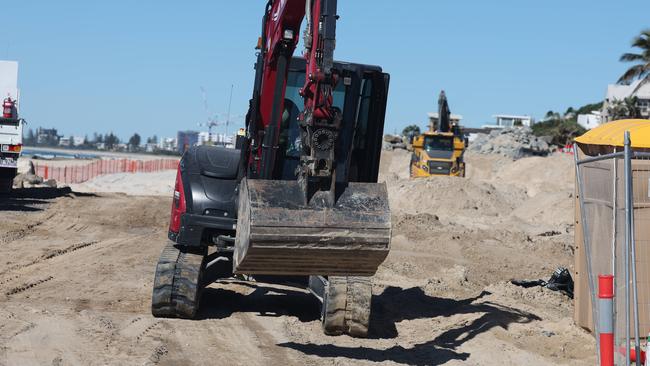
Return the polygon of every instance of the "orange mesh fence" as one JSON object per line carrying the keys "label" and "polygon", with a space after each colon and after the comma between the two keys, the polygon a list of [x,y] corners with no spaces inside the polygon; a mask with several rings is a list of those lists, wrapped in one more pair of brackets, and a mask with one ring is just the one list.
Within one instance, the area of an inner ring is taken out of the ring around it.
{"label": "orange mesh fence", "polygon": [[35,173],[45,179],[54,179],[59,183],[73,184],[80,183],[90,180],[100,175],[122,173],[155,172],[166,170],[174,170],[178,168],[179,160],[165,159],[149,160],[145,161],[141,160],[121,159],[112,159],[110,160],[98,160],[88,164],[82,165],[58,166],[55,167],[46,165],[34,165]]}

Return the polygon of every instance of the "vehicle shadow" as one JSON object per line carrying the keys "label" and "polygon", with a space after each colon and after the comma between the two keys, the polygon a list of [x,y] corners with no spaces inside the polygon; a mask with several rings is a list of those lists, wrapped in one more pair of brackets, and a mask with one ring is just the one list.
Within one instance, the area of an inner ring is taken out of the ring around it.
{"label": "vehicle shadow", "polygon": [[391,361],[402,364],[413,365],[438,365],[453,360],[467,360],[469,353],[456,351],[460,346],[478,335],[497,327],[507,329],[513,323],[522,324],[541,319],[536,315],[516,309],[480,300],[491,293],[485,291],[474,297],[458,300],[427,296],[421,288],[404,289],[396,287],[388,287],[380,295],[373,297],[373,308],[369,334],[369,338],[374,339],[396,338],[398,335],[396,323],[407,320],[447,317],[457,314],[483,314],[469,323],[463,323],[440,334],[433,339],[409,348],[397,346],[386,349],[378,349],[367,347],[343,347],[330,344],[322,344],[287,342],[278,345],[299,351],[305,354],[321,357],[343,357],[355,360],[368,360],[376,362]]}
{"label": "vehicle shadow", "polygon": [[320,314],[320,304],[312,295],[304,291],[287,289],[286,287],[279,288],[274,286],[256,282],[236,282],[237,284],[252,288],[253,292],[246,295],[226,288],[206,288],[203,293],[198,318],[203,319],[222,319],[230,317],[232,314],[242,312],[257,313],[262,316],[269,316],[273,317],[288,316],[294,317],[303,322],[308,322],[319,320]]}
{"label": "vehicle shadow", "polygon": [[0,194],[0,211],[29,212],[42,211],[51,200],[65,196],[77,197],[96,196],[95,194],[87,193],[74,192],[68,187],[55,188],[49,187],[42,187],[38,188],[21,188],[12,190],[10,194]]}

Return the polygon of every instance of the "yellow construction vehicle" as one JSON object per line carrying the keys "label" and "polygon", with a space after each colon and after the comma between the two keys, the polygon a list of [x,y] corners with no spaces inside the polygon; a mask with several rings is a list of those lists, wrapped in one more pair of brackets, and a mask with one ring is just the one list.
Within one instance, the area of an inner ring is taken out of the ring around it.
{"label": "yellow construction vehicle", "polygon": [[439,99],[439,109],[437,120],[431,123],[428,131],[414,138],[412,144],[413,152],[410,164],[410,174],[412,178],[423,177],[429,177],[435,175],[456,176],[465,177],[465,170],[464,153],[467,146],[467,142],[458,123],[452,123],[451,116],[446,96],[444,91],[441,91]]}

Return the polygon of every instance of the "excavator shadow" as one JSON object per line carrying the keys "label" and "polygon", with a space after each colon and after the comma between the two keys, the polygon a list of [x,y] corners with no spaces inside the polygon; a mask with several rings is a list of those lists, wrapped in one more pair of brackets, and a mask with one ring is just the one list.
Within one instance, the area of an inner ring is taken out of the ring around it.
{"label": "excavator shadow", "polygon": [[[295,317],[302,322],[308,322],[319,320],[320,303],[311,294],[304,290],[296,289],[291,289],[285,286],[278,286],[257,282],[223,281],[215,287],[207,287],[202,296],[198,319],[220,319],[227,318],[236,313],[256,313],[262,316],[278,317],[283,316]],[[227,284],[235,284],[240,287],[253,288],[252,292],[245,294],[235,290]]]}
{"label": "excavator shadow", "polygon": [[73,197],[90,196],[95,196],[94,194],[88,193],[73,192],[69,187],[55,188],[42,187],[40,188],[28,188],[14,189],[8,194],[0,194],[0,211],[31,212],[42,211],[47,204],[52,200],[60,197],[69,196]]}
{"label": "excavator shadow", "polygon": [[369,338],[375,339],[398,338],[396,323],[407,320],[447,317],[458,314],[482,314],[474,320],[442,332],[432,339],[408,348],[397,346],[386,349],[377,349],[369,347],[345,347],[329,344],[306,344],[291,342],[279,344],[279,346],[293,349],[309,355],[332,358],[343,357],[353,360],[368,360],[376,362],[389,361],[410,365],[440,365],[452,360],[468,360],[470,353],[456,351],[460,346],[478,335],[497,327],[507,329],[513,323],[525,324],[540,319],[537,315],[516,309],[480,300],[491,293],[485,291],[477,296],[460,300],[433,297],[425,294],[421,288],[404,289],[396,287],[388,287],[379,295],[374,297]]}

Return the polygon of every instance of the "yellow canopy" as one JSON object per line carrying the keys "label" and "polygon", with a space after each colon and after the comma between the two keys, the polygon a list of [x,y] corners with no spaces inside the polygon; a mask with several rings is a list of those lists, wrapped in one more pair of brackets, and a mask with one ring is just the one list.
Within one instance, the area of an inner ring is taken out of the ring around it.
{"label": "yellow canopy", "polygon": [[633,148],[650,148],[650,120],[640,119],[627,119],[605,123],[587,132],[574,140],[578,143],[586,145],[624,146],[624,131],[630,131],[631,139],[631,144]]}

